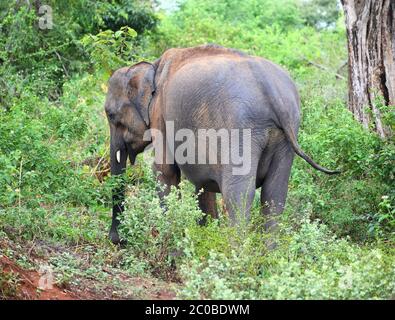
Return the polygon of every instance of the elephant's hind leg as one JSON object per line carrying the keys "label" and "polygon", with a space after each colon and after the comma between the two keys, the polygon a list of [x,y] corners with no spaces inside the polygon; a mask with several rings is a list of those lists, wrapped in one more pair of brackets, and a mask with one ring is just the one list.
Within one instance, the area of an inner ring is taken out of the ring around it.
{"label": "elephant's hind leg", "polygon": [[280,144],[278,149],[273,156],[270,165],[264,178],[261,190],[261,197],[262,213],[266,216],[267,220],[265,225],[266,231],[274,231],[277,225],[278,215],[283,212],[287,195],[289,177],[294,156],[294,152],[288,142],[284,140]]}
{"label": "elephant's hind leg", "polygon": [[239,223],[243,220],[248,221],[250,218],[250,212],[252,204],[254,199],[256,187],[256,180],[255,176],[249,176],[251,175],[241,177],[237,176],[233,176],[233,177],[224,181],[221,190],[222,196],[227,210],[232,223],[235,224]]}

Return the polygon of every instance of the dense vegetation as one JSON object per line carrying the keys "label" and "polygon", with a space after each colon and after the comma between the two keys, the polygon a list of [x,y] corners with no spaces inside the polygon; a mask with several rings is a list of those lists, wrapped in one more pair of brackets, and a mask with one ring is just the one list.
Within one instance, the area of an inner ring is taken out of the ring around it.
{"label": "dense vegetation", "polygon": [[[360,126],[346,107],[347,88],[344,65],[347,59],[343,18],[333,1],[259,0],[185,0],[177,10],[170,12],[154,10],[151,1],[121,0],[107,1],[77,0],[68,3],[53,0],[46,2],[53,8],[53,29],[40,30],[38,8],[21,1],[0,4],[0,253],[15,259],[22,267],[37,268],[37,259],[32,259],[32,249],[41,262],[45,260],[54,269],[57,281],[62,286],[84,285],[94,275],[97,292],[111,286],[113,297],[144,297],[144,293],[110,275],[119,273],[171,283],[179,298],[260,299],[391,298],[395,293],[395,148],[393,136],[384,141]],[[299,140],[304,150],[325,166],[343,169],[343,174],[330,177],[315,171],[299,158],[295,160],[289,187],[288,203],[277,235],[279,247],[269,253],[264,246],[266,235],[262,230],[263,219],[259,214],[258,193],[251,225],[229,227],[223,211],[219,221],[211,221],[204,228],[195,224],[200,215],[190,183],[184,181],[180,190],[173,190],[166,200],[168,211],[163,213],[156,195],[154,178],[145,157],[140,156],[137,167],[128,169],[129,188],[122,232],[129,244],[124,248],[116,248],[107,241],[113,180],[109,175],[109,134],[103,108],[107,79],[113,69],[144,59],[155,59],[167,48],[190,46],[213,42],[265,57],[285,67],[295,80],[301,93],[303,120]],[[10,296],[18,282],[0,271],[0,298]],[[395,126],[393,115],[384,116],[389,126]]]}

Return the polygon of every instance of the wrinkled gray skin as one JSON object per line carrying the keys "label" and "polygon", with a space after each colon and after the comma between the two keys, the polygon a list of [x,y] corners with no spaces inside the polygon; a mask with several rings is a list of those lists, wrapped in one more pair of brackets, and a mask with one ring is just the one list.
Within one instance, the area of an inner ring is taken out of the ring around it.
{"label": "wrinkled gray skin", "polygon": [[[197,192],[203,188],[204,192],[199,195],[199,205],[204,213],[217,217],[215,194],[221,192],[226,208],[232,221],[237,223],[236,213],[239,212],[248,219],[256,188],[261,187],[262,214],[268,215],[266,229],[271,229],[275,224],[275,217],[283,211],[286,199],[291,168],[295,152],[315,168],[329,174],[338,173],[324,168],[312,161],[298,146],[297,135],[300,122],[300,103],[297,89],[287,73],[276,65],[262,58],[250,56],[234,50],[212,45],[191,48],[166,50],[162,57],[153,63],[141,62],[129,68],[122,68],[116,71],[109,80],[109,87],[105,107],[110,127],[111,137],[111,171],[114,176],[124,172],[128,156],[133,165],[137,154],[143,151],[150,141],[143,141],[144,132],[150,128],[160,130],[167,139],[165,121],[174,121],[176,130],[184,128],[192,129],[195,133],[198,129],[252,129],[252,147],[251,169],[249,173],[241,176],[232,174],[232,164],[170,164],[154,165],[154,171],[159,172],[158,179],[166,188],[158,193],[161,198],[168,193],[171,185],[179,185],[181,172],[196,186]],[[117,230],[119,223],[117,216],[123,211],[124,185],[113,190],[113,218],[110,234],[111,241],[116,244],[121,242]],[[174,141],[176,149],[181,142]],[[116,155],[118,151],[120,156],[119,163]]]}

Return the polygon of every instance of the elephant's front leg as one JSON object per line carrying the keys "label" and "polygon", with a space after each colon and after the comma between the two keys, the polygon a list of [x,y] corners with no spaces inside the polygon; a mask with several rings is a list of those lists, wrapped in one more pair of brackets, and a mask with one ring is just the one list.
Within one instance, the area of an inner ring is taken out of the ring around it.
{"label": "elephant's front leg", "polygon": [[218,218],[218,214],[216,202],[216,193],[203,190],[203,191],[197,189],[196,192],[198,195],[198,199],[199,207],[204,214],[203,218],[199,221],[200,226],[201,225],[205,225],[207,221],[207,215],[210,214],[214,220]]}

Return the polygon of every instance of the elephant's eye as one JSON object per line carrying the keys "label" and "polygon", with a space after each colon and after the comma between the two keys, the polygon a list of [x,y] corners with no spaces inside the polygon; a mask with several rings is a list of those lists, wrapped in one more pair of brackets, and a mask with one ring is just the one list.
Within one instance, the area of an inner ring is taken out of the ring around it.
{"label": "elephant's eye", "polygon": [[110,121],[114,121],[115,119],[115,113],[114,113],[110,111],[111,112],[107,112],[107,115]]}

